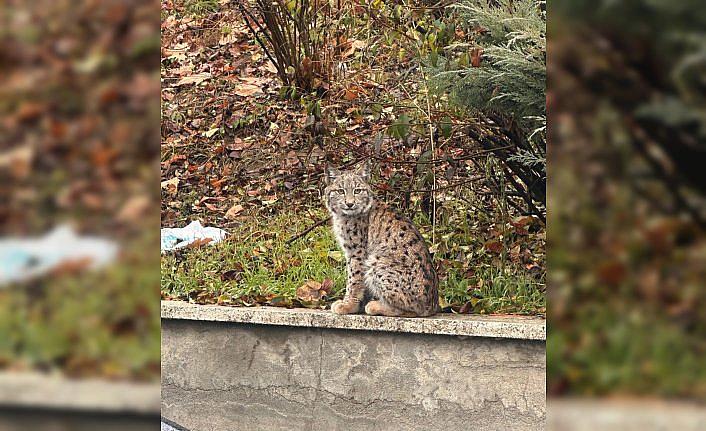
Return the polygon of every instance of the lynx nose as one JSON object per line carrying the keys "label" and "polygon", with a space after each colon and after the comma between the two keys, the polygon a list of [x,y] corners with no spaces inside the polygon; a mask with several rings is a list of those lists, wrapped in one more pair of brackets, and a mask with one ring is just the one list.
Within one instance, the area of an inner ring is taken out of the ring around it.
{"label": "lynx nose", "polygon": [[354,206],[354,203],[347,203],[349,202],[345,203],[346,207],[350,209],[351,208]]}

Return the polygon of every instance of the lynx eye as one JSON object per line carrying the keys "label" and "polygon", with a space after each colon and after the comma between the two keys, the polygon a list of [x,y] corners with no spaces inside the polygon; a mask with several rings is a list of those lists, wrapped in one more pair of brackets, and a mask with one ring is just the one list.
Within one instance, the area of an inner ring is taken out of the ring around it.
{"label": "lynx eye", "polygon": [[365,190],[363,189],[354,189],[354,194],[359,194],[363,192]]}
{"label": "lynx eye", "polygon": [[343,194],[344,192],[344,190],[342,189],[336,189],[332,190],[333,193],[338,194]]}

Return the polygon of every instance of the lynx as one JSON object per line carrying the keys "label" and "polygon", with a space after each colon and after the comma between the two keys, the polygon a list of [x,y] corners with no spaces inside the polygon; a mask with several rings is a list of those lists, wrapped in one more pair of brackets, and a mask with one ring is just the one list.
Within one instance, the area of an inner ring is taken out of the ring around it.
{"label": "lynx", "polygon": [[414,317],[432,315],[438,311],[438,279],[429,251],[423,238],[412,222],[395,213],[384,204],[375,200],[369,181],[369,165],[364,165],[354,170],[340,171],[334,168],[328,168],[324,198],[324,202],[332,217],[333,232],[346,257],[348,277],[345,298],[332,304],[332,312],[339,314],[351,314],[360,312],[363,306],[366,314],[372,315]]}

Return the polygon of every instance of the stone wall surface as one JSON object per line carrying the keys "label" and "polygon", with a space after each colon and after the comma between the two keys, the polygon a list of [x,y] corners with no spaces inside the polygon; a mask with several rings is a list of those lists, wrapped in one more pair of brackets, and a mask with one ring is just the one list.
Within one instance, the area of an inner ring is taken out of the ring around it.
{"label": "stone wall surface", "polygon": [[684,400],[634,399],[611,399],[553,398],[548,402],[549,410],[547,423],[549,431],[591,431],[595,430],[608,431],[698,431],[706,430],[706,406],[703,402],[699,403]]}
{"label": "stone wall surface", "polygon": [[112,413],[102,412],[98,413],[36,408],[8,408],[0,407],[0,431],[130,431],[153,431],[158,429],[159,423],[159,417],[156,413],[149,415],[142,414]]}
{"label": "stone wall surface", "polygon": [[539,317],[507,315],[464,315],[446,313],[424,318],[393,318],[360,314],[343,316],[334,314],[327,310],[308,309],[302,308],[289,309],[278,307],[232,307],[213,305],[200,305],[177,301],[161,301],[161,319],[198,320],[299,327],[313,327],[337,329],[368,330],[390,332],[449,335],[462,335],[495,338],[510,338],[528,340],[546,340],[546,320]]}
{"label": "stone wall surface", "polygon": [[9,372],[0,372],[0,408],[14,409],[29,409],[38,408],[66,411],[119,414],[156,415],[160,409],[160,385],[156,382],[146,383],[127,381],[113,381],[95,378],[69,378],[60,374],[48,374],[37,372]]}
{"label": "stone wall surface", "polygon": [[58,373],[22,372],[5,371],[0,373],[0,431],[24,431],[28,430],[45,431],[86,431],[91,430],[114,431],[122,430],[143,431],[156,429],[159,423],[160,397],[160,387],[157,382],[145,383],[88,378],[74,379]]}
{"label": "stone wall surface", "polygon": [[298,327],[162,318],[162,416],[178,423],[193,431],[306,430],[542,430],[545,424],[545,343],[541,340],[530,340]]}

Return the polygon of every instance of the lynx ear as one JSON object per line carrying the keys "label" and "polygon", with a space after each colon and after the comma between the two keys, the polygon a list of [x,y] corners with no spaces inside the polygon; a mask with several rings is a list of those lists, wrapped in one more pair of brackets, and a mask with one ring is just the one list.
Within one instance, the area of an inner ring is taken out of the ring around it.
{"label": "lynx ear", "polygon": [[341,175],[341,171],[331,166],[328,166],[326,170],[326,176],[325,178],[326,184],[331,184],[332,181],[337,177]]}
{"label": "lynx ear", "polygon": [[367,161],[362,164],[356,168],[355,173],[356,174],[362,177],[365,181],[369,181],[370,177],[370,163]]}

